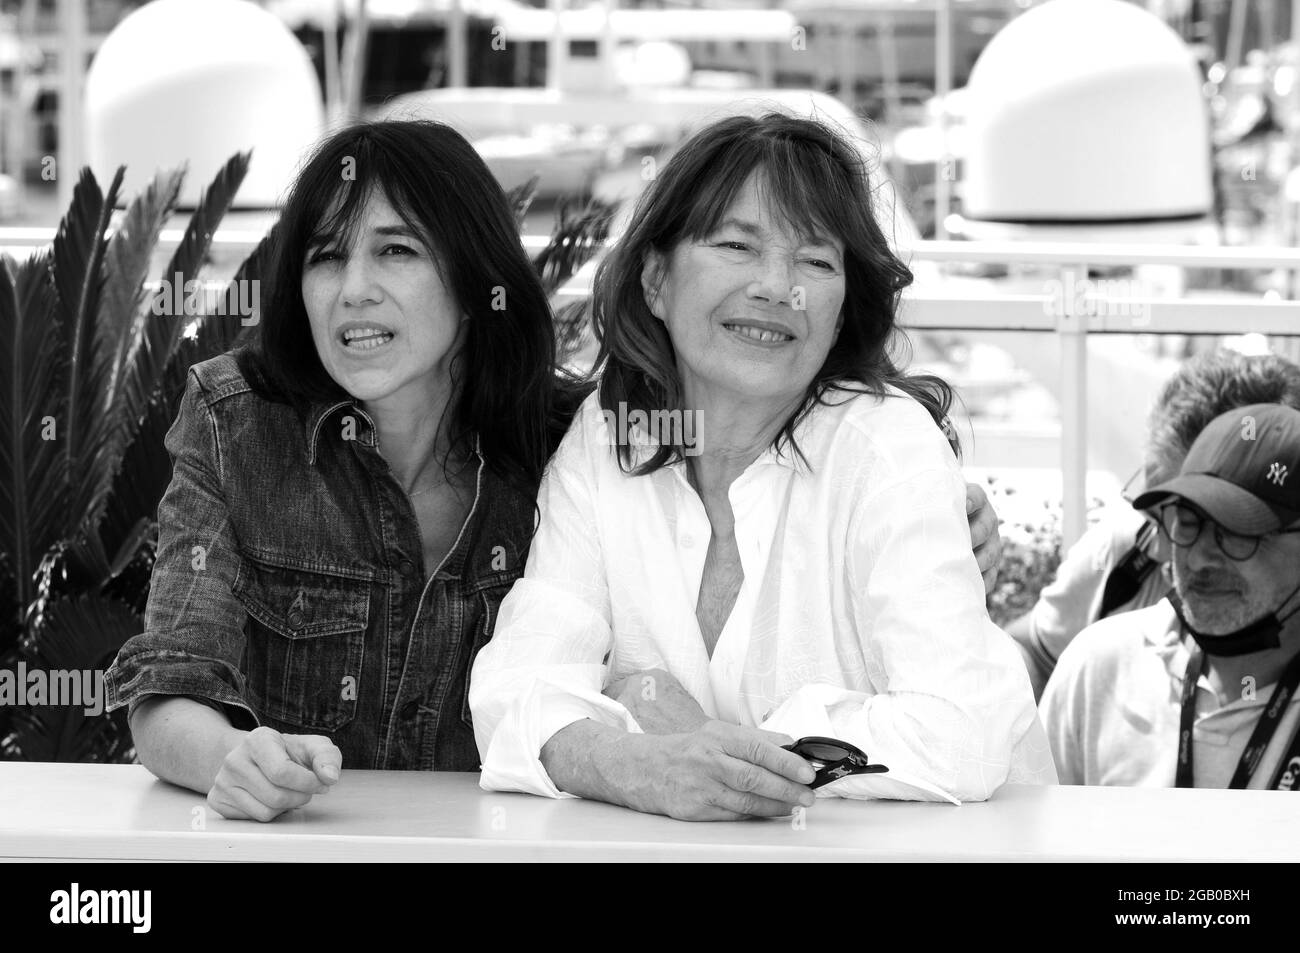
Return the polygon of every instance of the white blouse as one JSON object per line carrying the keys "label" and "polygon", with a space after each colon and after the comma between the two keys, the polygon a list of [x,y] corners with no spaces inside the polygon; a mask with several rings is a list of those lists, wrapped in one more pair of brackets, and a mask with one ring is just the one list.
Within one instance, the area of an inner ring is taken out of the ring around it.
{"label": "white blouse", "polygon": [[761,454],[729,489],[744,581],[710,659],[695,614],[711,528],[703,505],[680,462],[639,478],[621,471],[595,393],[586,400],[546,472],[539,491],[540,522],[523,575],[502,602],[494,634],[473,665],[470,700],[485,789],[563,797],[539,762],[540,749],[556,731],[583,717],[630,731],[641,730],[625,707],[602,694],[602,687],[629,673],[658,667],[674,675],[710,717],[799,737],[817,734],[849,741],[889,768],[889,773],[845,778],[818,789],[818,795],[954,801],[987,799],[1004,782],[1055,783],[1057,778],[1024,665],[1012,642],[988,617],[982,581],[971,548],[962,475],[943,434],[920,403],[893,389],[887,398],[834,393],[835,406],[816,406],[795,431],[809,467],[786,450]]}

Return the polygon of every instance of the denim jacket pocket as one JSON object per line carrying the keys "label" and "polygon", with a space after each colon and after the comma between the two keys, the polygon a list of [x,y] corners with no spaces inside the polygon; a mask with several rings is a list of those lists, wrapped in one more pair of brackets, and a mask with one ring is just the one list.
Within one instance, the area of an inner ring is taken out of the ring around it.
{"label": "denim jacket pocket", "polygon": [[244,667],[248,699],[253,708],[278,721],[326,732],[338,731],[356,716],[371,595],[370,582],[350,577],[286,567],[242,557],[233,589],[248,613]]}

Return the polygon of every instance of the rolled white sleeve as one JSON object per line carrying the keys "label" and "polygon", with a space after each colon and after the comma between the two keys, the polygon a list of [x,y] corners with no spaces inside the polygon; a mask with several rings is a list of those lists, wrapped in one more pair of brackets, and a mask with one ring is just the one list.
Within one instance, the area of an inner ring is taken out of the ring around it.
{"label": "rolled white sleeve", "polygon": [[482,761],[481,787],[487,790],[518,791],[553,797],[569,797],[555,786],[539,761],[540,751],[552,735],[573,722],[588,718],[629,731],[641,730],[625,707],[602,694],[606,669],[605,660],[613,645],[609,595],[595,513],[589,452],[609,452],[607,447],[588,447],[581,424],[571,428],[540,484],[538,499],[540,518],[524,574],[503,600],[492,638],[476,657],[470,680],[470,703],[476,739]]}
{"label": "rolled white sleeve", "polygon": [[853,620],[870,681],[880,689],[875,695],[822,684],[803,685],[762,726],[794,736],[818,734],[844,739],[863,749],[874,762],[887,764],[890,773],[846,778],[818,790],[830,796],[960,801],[985,800],[1004,782],[1055,783],[1056,777],[1024,665],[1003,633],[988,619],[981,578],[973,555],[964,505],[964,485],[954,461],[952,465],[920,471],[869,496],[857,507],[850,526],[845,565],[852,598]]}

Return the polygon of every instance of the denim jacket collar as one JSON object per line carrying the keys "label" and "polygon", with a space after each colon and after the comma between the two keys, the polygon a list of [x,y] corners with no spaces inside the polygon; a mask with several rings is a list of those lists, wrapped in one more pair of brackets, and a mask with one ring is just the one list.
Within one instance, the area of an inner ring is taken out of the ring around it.
{"label": "denim jacket collar", "polygon": [[360,428],[356,438],[368,446],[375,446],[375,425],[373,419],[359,407],[353,398],[330,403],[319,401],[313,403],[305,421],[304,430],[307,464],[314,466],[317,454],[317,446],[323,424],[340,409],[349,408],[356,413],[365,424],[365,428]]}

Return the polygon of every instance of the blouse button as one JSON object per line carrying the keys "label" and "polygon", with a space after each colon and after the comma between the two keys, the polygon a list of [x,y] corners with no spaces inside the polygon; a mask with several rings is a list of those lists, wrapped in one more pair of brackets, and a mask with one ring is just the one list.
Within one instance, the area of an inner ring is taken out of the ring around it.
{"label": "blouse button", "polygon": [[303,612],[295,607],[288,614],[288,621],[291,628],[298,629],[302,627],[305,620]]}
{"label": "blouse button", "polygon": [[415,564],[409,558],[403,558],[399,564],[399,571],[403,576],[410,577],[414,575],[416,570]]}
{"label": "blouse button", "polygon": [[691,548],[694,544],[694,537],[688,534],[686,534],[681,537],[680,542],[684,548]]}

